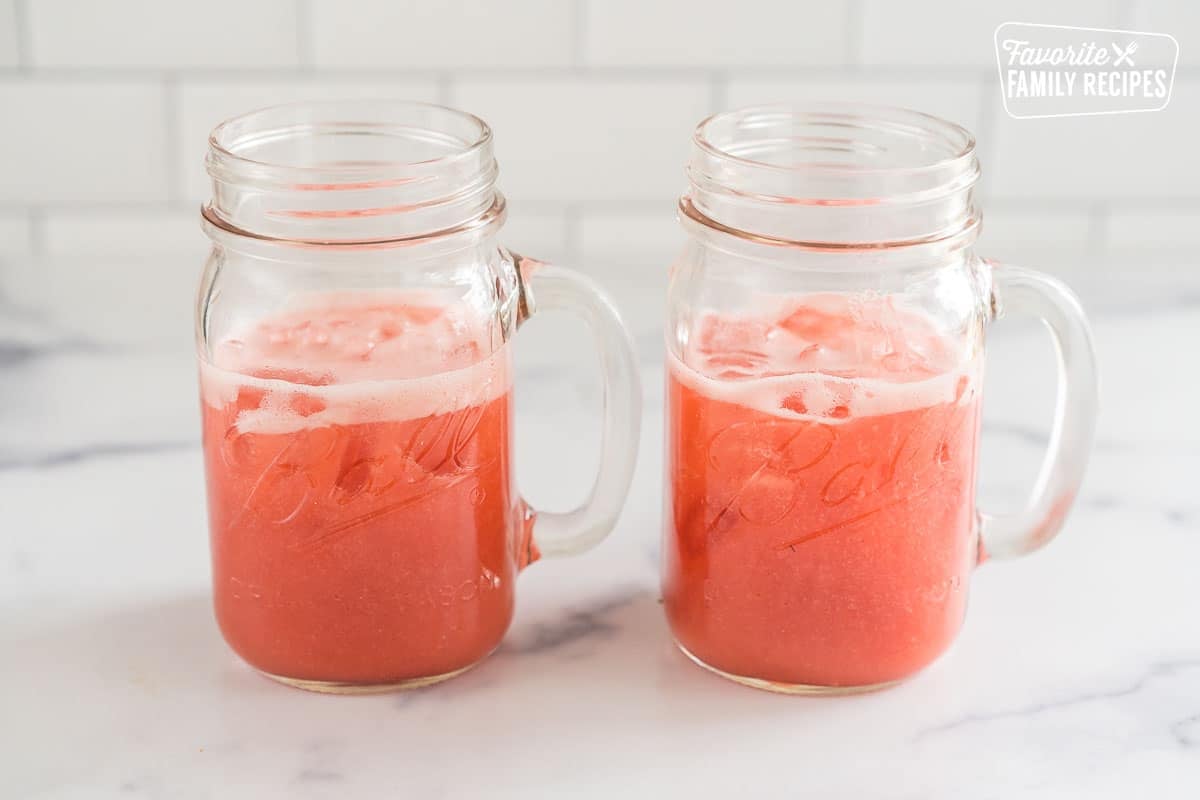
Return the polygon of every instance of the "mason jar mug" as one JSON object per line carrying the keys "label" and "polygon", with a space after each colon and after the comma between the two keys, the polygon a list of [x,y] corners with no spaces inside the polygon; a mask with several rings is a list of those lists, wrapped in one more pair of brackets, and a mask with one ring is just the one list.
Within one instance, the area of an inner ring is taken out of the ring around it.
{"label": "mason jar mug", "polygon": [[[379,101],[282,106],[239,116],[214,129],[207,159],[213,194],[201,213],[213,247],[201,282],[196,316],[215,610],[222,635],[241,658],[270,677],[303,688],[338,693],[411,687],[450,678],[480,661],[498,645],[512,617],[515,575],[538,556],[580,552],[608,534],[627,493],[636,453],[641,398],[631,342],[610,302],[584,276],[511,253],[496,242],[505,213],[488,125],[471,115],[436,106]],[[513,489],[511,340],[524,319],[547,307],[581,314],[597,336],[604,371],[603,458],[589,500],[570,513],[534,513]]]}
{"label": "mason jar mug", "polygon": [[[930,663],[949,646],[963,620],[970,572],[983,558],[1015,556],[1038,548],[1057,533],[1079,487],[1095,424],[1096,376],[1089,330],[1077,300],[1062,283],[1038,272],[979,259],[972,250],[982,221],[972,193],[980,171],[968,131],[921,113],[885,108],[831,105],[802,109],[763,107],[721,114],[704,121],[695,131],[679,216],[690,237],[670,276],[667,321],[667,423],[663,590],[666,610],[675,641],[694,661],[726,677],[761,688],[800,694],[874,689],[902,679]],[[994,320],[1006,314],[1031,315],[1047,323],[1058,352],[1060,394],[1040,478],[1023,510],[1013,515],[978,513],[974,500],[986,327]]]}

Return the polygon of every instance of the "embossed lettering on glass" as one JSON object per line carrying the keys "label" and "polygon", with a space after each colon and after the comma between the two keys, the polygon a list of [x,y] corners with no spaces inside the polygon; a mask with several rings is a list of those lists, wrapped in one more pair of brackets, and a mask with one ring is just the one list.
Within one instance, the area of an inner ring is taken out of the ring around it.
{"label": "embossed lettering on glass", "polygon": [[[873,689],[903,679],[931,662],[950,645],[964,617],[969,573],[985,557],[1017,556],[1045,544],[1060,528],[1081,481],[1095,423],[1096,379],[1090,333],[1077,300],[1063,284],[1038,272],[979,259],[972,250],[982,220],[972,193],[980,171],[969,132],[934,117],[897,109],[832,105],[806,109],[758,108],[716,115],[696,128],[688,170],[690,188],[680,201],[680,218],[691,237],[670,278],[667,329],[668,391],[667,475],[663,591],[675,641],[694,661],[726,677],[761,688],[802,694]],[[1021,513],[995,516],[977,512],[974,502],[985,330],[993,318],[1013,314],[1038,317],[1049,327],[1059,358],[1059,394],[1048,451],[1032,494]]]}
{"label": "embossed lettering on glass", "polygon": [[[516,572],[540,556],[587,550],[610,532],[629,487],[636,451],[641,399],[631,343],[611,303],[584,276],[516,255],[496,244],[505,213],[488,126],[469,114],[434,106],[393,102],[351,102],[274,107],[235,118],[214,129],[206,162],[214,190],[202,219],[213,246],[198,294],[197,333],[216,617],[226,640],[245,661],[269,676],[302,688],[338,693],[419,686],[451,677],[479,662],[499,644],[512,616]],[[523,321],[540,309],[564,309],[581,315],[595,332],[604,368],[603,457],[590,497],[569,513],[534,513],[513,489],[511,339]]]}

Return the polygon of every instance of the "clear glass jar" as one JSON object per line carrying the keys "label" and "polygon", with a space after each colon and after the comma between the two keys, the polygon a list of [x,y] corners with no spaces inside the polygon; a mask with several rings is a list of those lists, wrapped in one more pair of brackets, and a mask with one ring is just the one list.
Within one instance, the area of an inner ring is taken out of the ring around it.
{"label": "clear glass jar", "polygon": [[[536,557],[588,549],[611,530],[630,484],[636,452],[640,397],[632,345],[611,303],[584,276],[507,252],[496,240],[505,215],[488,125],[468,114],[430,105],[372,101],[275,107],[232,119],[213,131],[207,163],[214,191],[202,219],[213,246],[201,284],[196,314],[216,617],[226,640],[244,660],[271,677],[309,690],[359,692],[422,685],[451,677],[483,659],[498,645],[512,617],[514,575]],[[604,455],[592,494],[582,507],[566,514],[534,513],[514,490],[511,453],[512,375],[510,340],[525,318],[545,307],[581,313],[597,335],[605,372]]]}
{"label": "clear glass jar", "polygon": [[[691,236],[670,278],[668,311],[667,488],[663,589],[671,629],[680,647],[697,663],[736,681],[777,691],[807,693],[870,690],[902,679],[930,663],[952,642],[964,616],[969,573],[985,557],[1023,554],[1047,542],[1059,529],[1079,487],[1094,428],[1097,383],[1089,331],[1076,298],[1059,282],[1037,272],[980,260],[972,250],[982,220],[972,192],[980,171],[969,132],[916,111],[828,104],[807,109],[756,108],[713,116],[697,127],[688,168],[690,188],[680,201],[680,219]],[[985,333],[991,320],[1010,312],[1039,316],[1051,328],[1060,356],[1059,400],[1044,468],[1024,511],[1010,517],[977,513],[974,500]]]}

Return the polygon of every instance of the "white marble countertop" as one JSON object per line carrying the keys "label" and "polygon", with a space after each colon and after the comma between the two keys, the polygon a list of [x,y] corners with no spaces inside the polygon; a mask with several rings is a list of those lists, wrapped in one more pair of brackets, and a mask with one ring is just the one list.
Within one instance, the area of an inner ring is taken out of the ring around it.
{"label": "white marble countertop", "polygon": [[[326,697],[286,688],[255,675],[224,647],[209,610],[209,570],[193,368],[186,351],[101,343],[59,331],[36,314],[10,313],[0,337],[0,797],[85,798],[645,797],[998,798],[1200,797],[1200,431],[1196,410],[1195,348],[1200,342],[1200,294],[1180,291],[1154,301],[1109,302],[1094,315],[1103,379],[1102,415],[1094,458],[1081,498],[1059,540],[1024,560],[986,565],[976,573],[966,625],[954,648],[928,671],[896,689],[864,696],[818,700],[777,696],[728,683],[691,665],[670,643],[658,598],[656,566],[660,515],[661,374],[655,371],[654,320],[637,325],[646,363],[647,413],[638,477],[618,529],[599,549],[578,558],[536,563],[519,580],[517,616],[503,647],[488,662],[450,683],[401,695]],[[992,504],[1014,499],[1031,482],[1050,408],[1049,347],[1016,325],[995,337],[988,378],[983,493]],[[569,506],[586,484],[597,443],[583,436],[576,453],[561,455],[562,427],[586,425],[596,401],[588,369],[553,370],[535,359],[522,365],[518,399],[519,477],[532,498]]]}

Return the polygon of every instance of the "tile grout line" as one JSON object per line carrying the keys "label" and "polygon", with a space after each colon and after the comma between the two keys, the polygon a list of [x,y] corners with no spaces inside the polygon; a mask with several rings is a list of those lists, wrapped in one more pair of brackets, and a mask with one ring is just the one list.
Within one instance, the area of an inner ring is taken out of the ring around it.
{"label": "tile grout line", "polygon": [[28,235],[30,250],[37,259],[44,258],[48,253],[48,244],[46,236],[46,210],[38,206],[31,206],[26,209],[29,231]]}
{"label": "tile grout line", "polygon": [[[315,77],[332,81],[399,79],[413,80],[430,79],[439,73],[431,68],[394,68],[390,67],[370,68],[328,68],[318,70],[296,67],[157,67],[115,67],[98,65],[83,67],[38,67],[36,71],[22,67],[0,67],[0,77],[33,73],[36,80],[50,83],[69,81],[85,84],[125,81],[129,82],[157,80],[169,74],[181,79],[238,84],[268,81],[287,81]],[[491,75],[508,68],[497,68],[480,74]],[[525,70],[519,74],[511,76],[521,80]]]}
{"label": "tile grout line", "polygon": [[32,72],[33,63],[32,52],[32,31],[29,18],[29,11],[26,0],[13,0],[14,25],[16,30],[17,59],[18,65],[16,69],[20,73],[27,74]]}
{"label": "tile grout line", "polygon": [[[316,75],[327,80],[431,79],[442,72],[433,68],[397,67],[329,67],[314,69],[295,67],[118,67],[95,65],[91,66],[0,67],[0,77],[33,73],[38,80],[92,83],[119,80],[153,80],[169,73],[179,78],[236,83],[294,79]],[[492,66],[468,66],[454,70],[456,77],[476,81],[559,81],[565,78],[587,78],[599,80],[635,80],[668,83],[673,81],[706,79],[716,67],[709,65],[687,66],[658,66],[585,65],[553,67]],[[867,66],[794,64],[790,65],[750,65],[738,67],[736,78],[752,80],[790,79],[800,81],[817,81],[843,79],[900,81],[945,79],[947,70],[955,71],[951,81],[972,67],[961,65],[874,64]],[[1176,79],[1192,80],[1200,77],[1200,65],[1179,64]],[[987,69],[994,74],[994,64]]]}
{"label": "tile grout line", "polygon": [[[22,214],[35,207],[50,213],[95,213],[110,211],[128,214],[151,214],[164,209],[162,204],[148,201],[125,201],[113,203],[93,201],[78,203],[51,202],[32,205],[0,202],[0,214]],[[1071,212],[1096,201],[1095,196],[1029,196],[1003,195],[989,198],[989,207],[1011,211],[1015,209],[1031,209],[1050,214]],[[631,199],[627,197],[608,200],[587,199],[571,201],[581,213],[609,214],[626,212],[632,215],[651,214],[662,209],[666,200],[662,194]],[[1108,210],[1124,212],[1152,212],[1175,211],[1200,213],[1200,194],[1194,196],[1117,198],[1118,207]],[[521,203],[522,210],[537,213],[548,214],[563,209],[565,201],[544,200]],[[1103,202],[1113,202],[1110,197]]]}
{"label": "tile grout line", "polygon": [[1114,27],[1128,29],[1140,29],[1135,27],[1137,0],[1112,0],[1116,8],[1114,12],[1115,23]]}
{"label": "tile grout line", "polygon": [[1110,222],[1111,208],[1108,202],[1101,200],[1090,205],[1087,233],[1088,241],[1085,251],[1088,260],[1097,262],[1106,258],[1110,248]]}
{"label": "tile grout line", "polygon": [[995,140],[998,134],[996,103],[988,101],[993,89],[990,74],[983,72],[976,80],[977,101],[979,105],[979,130],[971,132],[976,136],[976,154],[981,167],[984,171],[983,199],[991,201],[992,193],[986,179],[994,170],[993,161],[996,153]]}
{"label": "tile grout line", "polygon": [[578,204],[570,203],[563,208],[563,234],[568,266],[578,270],[584,271],[584,266],[580,264],[581,252],[580,232],[582,213]]}
{"label": "tile grout line", "polygon": [[299,66],[302,72],[311,73],[316,70],[315,55],[315,41],[311,0],[295,0],[294,8],[296,15],[296,53]]}
{"label": "tile grout line", "polygon": [[713,72],[709,79],[709,101],[711,113],[718,113],[726,109],[729,102],[729,77],[726,72],[719,70]]}
{"label": "tile grout line", "polygon": [[581,69],[586,62],[585,54],[587,35],[587,0],[575,0],[571,7],[570,33],[571,65],[577,69]]}
{"label": "tile grout line", "polygon": [[437,103],[446,106],[453,107],[454,91],[454,87],[455,83],[453,74],[449,70],[438,74],[435,80],[435,98]]}
{"label": "tile grout line", "polygon": [[865,30],[863,23],[866,17],[863,13],[862,0],[848,0],[845,5],[846,15],[846,26],[843,55],[846,67],[852,72],[859,72],[864,66],[862,55],[864,50]]}
{"label": "tile grout line", "polygon": [[164,147],[166,159],[167,205],[168,210],[177,211],[183,210],[183,178],[181,173],[183,155],[180,151],[179,135],[180,131],[179,119],[178,80],[174,75],[168,75],[162,82],[164,112],[163,123]]}

